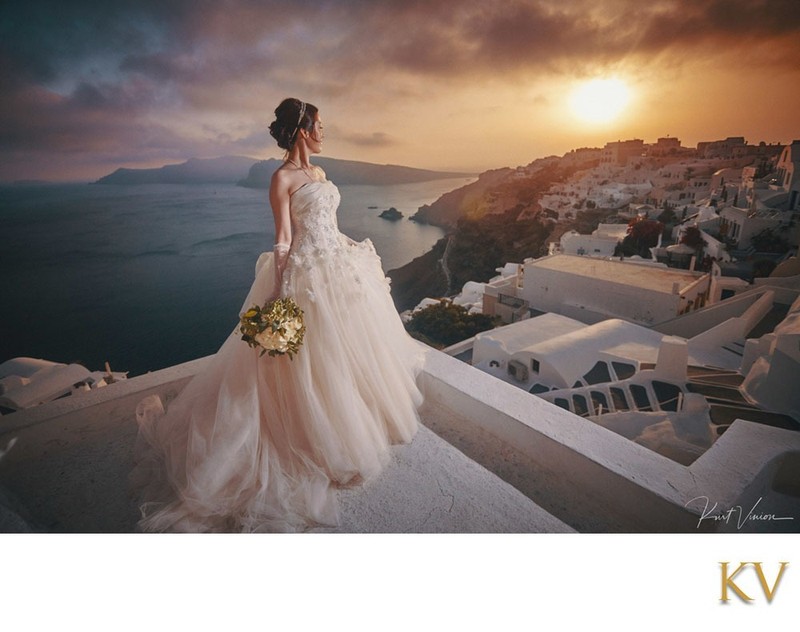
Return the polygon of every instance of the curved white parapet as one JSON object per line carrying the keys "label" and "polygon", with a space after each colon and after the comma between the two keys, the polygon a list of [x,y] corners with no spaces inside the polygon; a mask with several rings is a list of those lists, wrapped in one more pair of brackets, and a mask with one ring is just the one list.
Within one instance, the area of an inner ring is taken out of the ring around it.
{"label": "curved white parapet", "polygon": [[40,370],[49,368],[56,365],[63,366],[62,364],[46,360],[27,357],[17,357],[6,361],[0,364],[0,379],[12,376],[16,376],[24,378],[29,378]]}
{"label": "curved white parapet", "polygon": [[[689,466],[678,463],[626,438],[495,378],[443,353],[429,353],[422,377],[426,396],[454,411],[463,422],[465,434],[470,425],[489,432],[508,446],[528,456],[530,466],[514,476],[553,481],[550,492],[563,505],[571,505],[574,516],[559,516],[573,526],[582,524],[615,525],[614,530],[633,532],[716,532],[727,526],[706,516],[715,503],[726,510],[763,497],[762,503],[795,519],[748,524],[752,530],[775,531],[791,526],[800,532],[800,483],[788,484],[794,474],[800,481],[800,433],[737,419],[709,449]],[[707,509],[701,501],[707,497],[711,503]],[[531,498],[547,507],[542,499]]]}
{"label": "curved white parapet", "polygon": [[91,374],[86,368],[78,364],[54,364],[41,369],[27,378],[28,382],[4,392],[0,398],[0,406],[16,410],[27,408],[48,402],[71,393],[75,384],[85,381]]}
{"label": "curved white parapet", "polygon": [[112,372],[107,362],[105,372],[99,371],[91,372],[79,364],[66,364],[40,359],[25,357],[17,357],[0,364],[0,408],[13,411],[23,410],[73,394],[87,392],[127,379],[127,372]]}

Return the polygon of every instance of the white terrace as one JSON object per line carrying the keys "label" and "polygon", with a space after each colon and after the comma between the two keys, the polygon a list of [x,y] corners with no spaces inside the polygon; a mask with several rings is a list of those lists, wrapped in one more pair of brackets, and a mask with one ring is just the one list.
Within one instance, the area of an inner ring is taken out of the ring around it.
{"label": "white terrace", "polygon": [[[394,462],[377,481],[340,492],[344,532],[686,532],[725,530],[795,531],[800,517],[800,434],[738,420],[693,464],[686,467],[604,428],[520,390],[442,352],[428,348],[425,368],[419,380],[427,398],[421,412],[424,426],[410,445],[396,447]],[[156,393],[168,402],[208,360],[202,359],[123,381],[74,399],[66,398],[3,417],[0,430],[0,502],[0,530],[45,530],[61,532],[134,532],[137,510],[125,491],[136,430],[134,410],[141,397]],[[746,520],[740,525],[712,520],[703,499],[716,503],[717,511],[741,505],[794,520]]]}

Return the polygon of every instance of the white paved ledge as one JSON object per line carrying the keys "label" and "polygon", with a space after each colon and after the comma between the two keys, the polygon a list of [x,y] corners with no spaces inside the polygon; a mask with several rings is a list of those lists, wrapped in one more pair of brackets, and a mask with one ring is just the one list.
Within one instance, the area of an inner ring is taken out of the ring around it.
{"label": "white paved ledge", "polygon": [[[430,349],[419,381],[427,397],[422,412],[424,427],[410,446],[395,446],[396,459],[384,476],[363,487],[340,491],[344,532],[528,532],[551,531],[671,533],[726,530],[774,532],[800,532],[800,433],[738,421],[703,455],[688,468],[438,351]],[[208,359],[204,358],[131,379],[72,399],[68,398],[0,418],[0,451],[15,437],[17,443],[0,462],[0,490],[19,500],[43,529],[84,532],[131,532],[138,515],[125,493],[136,427],[132,411],[143,396],[157,392],[167,404]],[[721,511],[739,505],[794,519],[734,525],[702,520],[704,496]]]}
{"label": "white paved ledge", "polygon": [[[127,493],[127,477],[131,467],[136,427],[134,411],[137,402],[147,394],[157,393],[168,403],[207,359],[203,359],[134,378],[73,399],[65,399],[8,416],[0,427],[0,446],[5,447],[13,437],[17,441],[0,463],[0,485],[10,491],[12,509],[17,508],[35,530],[62,532],[135,532],[137,510]],[[342,523],[338,529],[317,529],[323,532],[380,533],[421,532],[496,533],[567,532],[574,531],[516,489],[464,455],[423,425],[410,445],[394,447],[395,458],[379,478],[361,486],[339,491]],[[444,409],[427,405],[421,410],[422,415],[453,415]],[[16,515],[6,511],[6,530],[20,530]]]}

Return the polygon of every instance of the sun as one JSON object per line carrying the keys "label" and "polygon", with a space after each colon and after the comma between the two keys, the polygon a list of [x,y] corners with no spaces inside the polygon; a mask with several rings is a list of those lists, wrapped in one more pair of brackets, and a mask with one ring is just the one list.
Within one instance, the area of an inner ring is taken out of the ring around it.
{"label": "sun", "polygon": [[621,114],[630,101],[630,90],[625,82],[616,78],[599,78],[582,83],[572,93],[570,99],[570,106],[575,116],[588,123],[600,124],[611,122]]}

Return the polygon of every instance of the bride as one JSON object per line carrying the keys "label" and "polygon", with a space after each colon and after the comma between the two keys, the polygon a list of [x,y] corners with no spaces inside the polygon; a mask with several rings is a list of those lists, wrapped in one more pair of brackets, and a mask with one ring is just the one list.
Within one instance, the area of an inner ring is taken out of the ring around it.
{"label": "bride", "polygon": [[323,127],[317,107],[290,97],[279,105],[269,132],[287,153],[283,165],[273,174],[269,195],[276,231],[274,250],[259,257],[254,282],[241,311],[279,297],[292,297],[304,311],[306,331],[303,345],[294,357],[262,355],[242,341],[237,326],[206,366],[165,409],[156,395],[145,399],[137,407],[138,436],[130,482],[142,515],[137,527],[144,531],[301,531],[316,526],[338,524],[335,488],[369,480],[380,473],[391,457],[390,444],[409,443],[417,432],[422,394],[415,381],[423,363],[424,347],[408,336],[393,304],[381,263],[369,238],[357,243],[339,232],[336,213],[340,198],[338,189],[309,158],[322,150]]}

